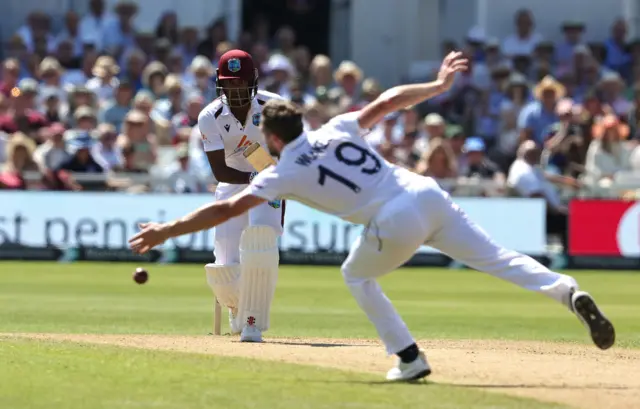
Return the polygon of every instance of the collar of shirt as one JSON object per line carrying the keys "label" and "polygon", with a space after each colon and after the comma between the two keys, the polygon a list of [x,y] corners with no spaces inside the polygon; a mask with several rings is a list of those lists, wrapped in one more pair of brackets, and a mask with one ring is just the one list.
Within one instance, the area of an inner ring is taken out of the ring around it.
{"label": "collar of shirt", "polygon": [[257,96],[252,99],[250,108],[247,113],[246,120],[245,118],[245,123],[240,123],[240,121],[235,117],[231,111],[230,107],[226,104],[222,102],[222,107],[223,109],[221,115],[224,116],[233,116],[238,122],[243,129],[247,126],[246,125],[252,120],[253,113],[260,112],[260,106],[257,100]]}
{"label": "collar of shirt", "polygon": [[289,143],[285,145],[280,153],[280,158],[284,158],[287,155],[293,150],[297,148],[299,145],[303,143],[306,138],[306,133],[304,132],[301,134],[295,139]]}

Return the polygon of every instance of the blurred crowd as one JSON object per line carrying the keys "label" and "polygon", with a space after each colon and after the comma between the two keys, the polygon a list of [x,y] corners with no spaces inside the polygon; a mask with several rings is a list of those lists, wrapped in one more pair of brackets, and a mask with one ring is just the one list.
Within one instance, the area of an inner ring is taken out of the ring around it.
{"label": "blurred crowd", "polygon": [[[138,32],[132,22],[139,10],[134,1],[120,1],[109,11],[102,0],[90,0],[90,12],[82,17],[69,10],[61,32],[52,32],[50,16],[33,11],[23,26],[8,40],[0,72],[0,189],[79,190],[83,189],[188,192],[210,192],[215,186],[196,125],[199,111],[217,96],[213,79],[219,56],[235,47],[250,52],[260,68],[260,88],[280,94],[304,107],[306,129],[315,130],[336,114],[360,109],[383,91],[375,78],[368,78],[353,61],[334,62],[326,55],[312,55],[290,27],[271,27],[268,18],[259,17],[239,34],[237,43],[230,43],[225,20],[217,19],[203,32],[194,27],[180,25],[175,12],[163,13],[154,32]],[[570,191],[595,189],[615,183],[617,176],[640,171],[640,126],[640,40],[628,39],[625,20],[611,22],[611,36],[593,44],[582,41],[588,28],[580,21],[566,21],[560,28],[564,38],[558,43],[545,40],[545,33],[536,32],[535,17],[526,9],[514,15],[514,33],[503,39],[491,38],[479,27],[470,28],[463,44],[443,41],[442,54],[462,49],[470,60],[470,70],[457,78],[452,90],[425,103],[387,116],[366,138],[387,160],[437,179],[452,194],[534,196],[545,197],[553,214],[566,214],[558,186]],[[434,79],[434,70],[418,80]]]}

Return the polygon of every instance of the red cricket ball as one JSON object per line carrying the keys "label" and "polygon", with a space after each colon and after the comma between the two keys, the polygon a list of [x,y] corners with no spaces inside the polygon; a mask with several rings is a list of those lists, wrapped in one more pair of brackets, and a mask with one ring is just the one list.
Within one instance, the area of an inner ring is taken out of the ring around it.
{"label": "red cricket ball", "polygon": [[133,278],[135,282],[139,284],[143,284],[147,282],[149,277],[148,273],[144,268],[138,267],[135,271],[133,275]]}

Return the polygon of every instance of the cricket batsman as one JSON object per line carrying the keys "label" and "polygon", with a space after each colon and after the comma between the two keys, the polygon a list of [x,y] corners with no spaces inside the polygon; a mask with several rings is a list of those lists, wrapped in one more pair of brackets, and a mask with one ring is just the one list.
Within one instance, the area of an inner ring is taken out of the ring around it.
{"label": "cricket batsman", "polygon": [[[231,333],[240,335],[241,342],[262,342],[262,333],[269,328],[270,307],[274,294],[278,275],[279,257],[277,238],[283,231],[284,202],[273,200],[229,220],[215,228],[214,252],[215,263],[205,265],[207,281],[219,303],[229,309]],[[257,173],[244,157],[242,152],[253,142],[264,143],[264,137],[259,128],[263,104],[272,99],[280,99],[279,95],[258,90],[258,73],[251,55],[241,50],[231,50],[221,56],[215,80],[219,97],[203,109],[198,118],[198,125],[202,136],[204,148],[213,173],[219,183],[215,193],[216,201],[225,200],[244,190]]]}

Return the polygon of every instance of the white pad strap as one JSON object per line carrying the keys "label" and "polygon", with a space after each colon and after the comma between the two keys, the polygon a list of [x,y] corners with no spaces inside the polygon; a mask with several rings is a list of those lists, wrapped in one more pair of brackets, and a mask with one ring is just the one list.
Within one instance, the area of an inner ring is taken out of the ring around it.
{"label": "white pad strap", "polygon": [[240,242],[241,277],[240,282],[240,302],[238,310],[238,318],[242,324],[252,323],[263,332],[269,328],[270,309],[274,294],[278,275],[279,255],[276,230],[269,226],[250,226],[243,231]]}
{"label": "white pad strap", "polygon": [[220,304],[233,309],[237,308],[238,304],[239,294],[240,265],[236,264],[227,265],[207,264],[205,268],[208,283],[217,299]]}

